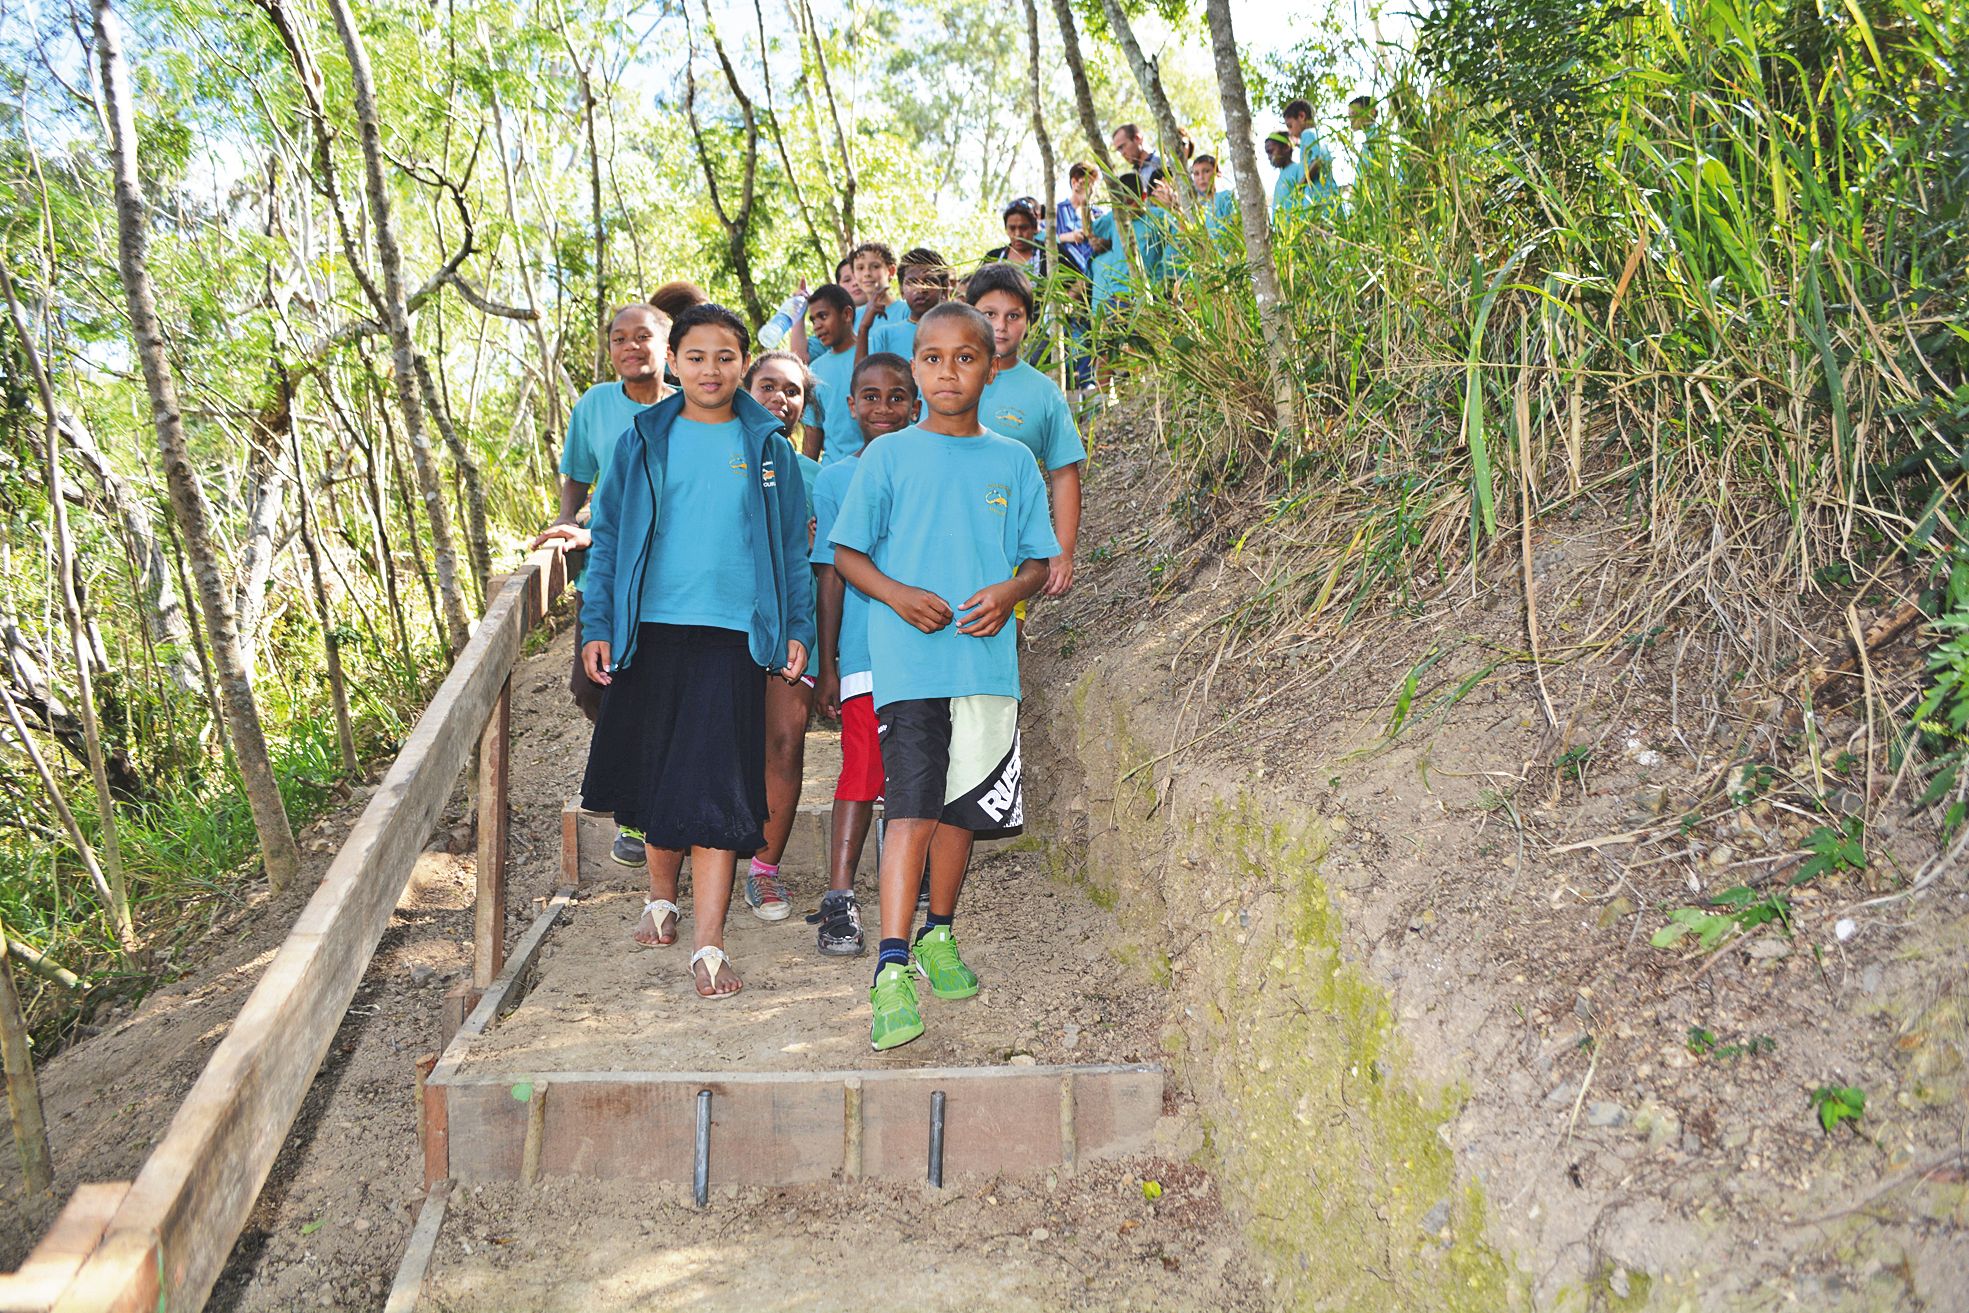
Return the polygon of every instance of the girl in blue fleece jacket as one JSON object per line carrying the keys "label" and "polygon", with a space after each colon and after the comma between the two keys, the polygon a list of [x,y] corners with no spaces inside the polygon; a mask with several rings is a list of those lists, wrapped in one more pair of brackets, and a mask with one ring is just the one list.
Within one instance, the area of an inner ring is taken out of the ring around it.
{"label": "girl in blue fleece jacket", "polygon": [[806,497],[799,465],[776,417],[739,389],[747,364],[745,326],[728,309],[706,303],[674,319],[667,344],[680,391],[640,413],[618,444],[594,494],[582,608],[583,670],[605,690],[583,784],[583,804],[644,832],[651,892],[634,939],[658,947],[675,943],[682,914],[675,900],[683,853],[692,854],[696,913],[691,968],[701,998],[726,998],[743,987],[721,944],[737,856],[761,849],[768,812],[764,768],[764,672],[797,682],[814,641],[814,593],[806,558]]}

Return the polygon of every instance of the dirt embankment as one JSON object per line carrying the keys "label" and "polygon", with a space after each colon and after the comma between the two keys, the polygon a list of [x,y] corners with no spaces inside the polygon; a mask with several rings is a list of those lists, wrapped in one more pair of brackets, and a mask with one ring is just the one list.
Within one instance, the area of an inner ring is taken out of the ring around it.
{"label": "dirt embankment", "polygon": [[[1275,642],[1260,659],[1230,659],[1214,621],[1248,596],[1250,573],[1209,559],[1178,589],[1166,583],[1173,542],[1143,532],[1144,510],[1168,501],[1155,466],[1112,433],[1090,481],[1081,577],[1068,601],[1035,611],[1025,726],[1030,815],[1061,836],[1061,857],[1117,912],[1135,962],[1166,987],[1165,1049],[1206,1123],[1205,1162],[1292,1306],[1409,1309],[1932,1309],[1969,1307],[1969,1200],[1963,1151],[1969,921],[1961,871],[1946,871],[1921,894],[1895,898],[1934,850],[1922,827],[1874,816],[1867,866],[1788,885],[1815,830],[1842,823],[1866,786],[1829,779],[1823,808],[1757,770],[1801,780],[1865,730],[1863,719],[1825,716],[1816,746],[1794,733],[1749,734],[1769,710],[1698,654],[1712,637],[1680,615],[1595,659],[1548,668],[1544,693],[1526,664],[1497,657],[1524,648],[1523,595],[1511,560],[1405,617],[1367,617],[1342,635]],[[1627,525],[1587,511],[1534,541],[1544,624],[1578,632],[1630,581]],[[1788,912],[1705,951],[1649,943],[1674,912],[1736,885],[1787,898]],[[1812,1093],[1827,1085],[1865,1091],[1865,1117],[1822,1131]],[[1548,695],[1564,734],[1547,729]]]}

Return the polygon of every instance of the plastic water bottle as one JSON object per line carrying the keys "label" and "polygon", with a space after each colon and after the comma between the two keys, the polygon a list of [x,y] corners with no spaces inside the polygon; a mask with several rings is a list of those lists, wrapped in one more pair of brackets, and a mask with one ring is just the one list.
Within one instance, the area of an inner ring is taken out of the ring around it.
{"label": "plastic water bottle", "polygon": [[808,295],[803,292],[795,292],[783,301],[774,315],[758,332],[759,341],[766,350],[777,350],[790,335],[793,326],[803,315],[809,301]]}

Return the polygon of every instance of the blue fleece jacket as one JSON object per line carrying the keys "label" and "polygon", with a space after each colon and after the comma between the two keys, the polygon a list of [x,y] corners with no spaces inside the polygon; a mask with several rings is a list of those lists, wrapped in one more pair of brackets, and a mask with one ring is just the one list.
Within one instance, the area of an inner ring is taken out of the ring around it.
{"label": "blue fleece jacket", "polygon": [[[646,568],[658,532],[669,439],[685,400],[679,392],[640,412],[616,445],[593,495],[581,622],[584,636],[610,638],[613,670],[625,669],[632,662]],[[750,654],[768,672],[784,667],[788,640],[799,641],[811,654],[815,643],[815,608],[812,575],[807,562],[807,498],[799,463],[775,416],[743,391],[735,399],[734,412],[757,459],[750,512],[752,531],[731,543],[734,551],[752,550],[757,585],[749,637]]]}

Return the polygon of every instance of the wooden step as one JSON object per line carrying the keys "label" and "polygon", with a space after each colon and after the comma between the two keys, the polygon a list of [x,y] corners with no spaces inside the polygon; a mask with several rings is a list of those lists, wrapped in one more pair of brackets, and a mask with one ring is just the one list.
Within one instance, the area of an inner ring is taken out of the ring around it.
{"label": "wooden step", "polygon": [[[562,881],[567,884],[580,885],[620,879],[632,872],[608,856],[617,832],[612,814],[581,809],[578,798],[569,798],[562,812]],[[805,803],[799,808],[781,864],[782,870],[816,889],[825,885],[831,804]],[[872,829],[856,873],[873,879],[877,866],[875,835]]]}

